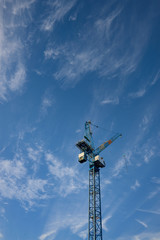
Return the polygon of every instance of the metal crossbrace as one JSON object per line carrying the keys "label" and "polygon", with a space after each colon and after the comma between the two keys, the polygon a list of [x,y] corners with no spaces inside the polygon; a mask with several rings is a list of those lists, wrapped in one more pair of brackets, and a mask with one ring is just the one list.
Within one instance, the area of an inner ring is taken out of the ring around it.
{"label": "metal crossbrace", "polygon": [[100,184],[100,172],[98,167],[97,169],[94,165],[93,168],[90,168],[89,173],[89,221],[88,240],[102,240],[102,228],[101,211],[101,203]]}

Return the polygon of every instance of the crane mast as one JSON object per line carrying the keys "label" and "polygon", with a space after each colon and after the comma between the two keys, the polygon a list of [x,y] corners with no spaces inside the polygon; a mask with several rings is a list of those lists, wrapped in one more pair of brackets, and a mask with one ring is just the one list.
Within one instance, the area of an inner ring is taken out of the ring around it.
{"label": "crane mast", "polygon": [[99,147],[95,149],[92,137],[91,125],[91,121],[87,121],[85,124],[85,132],[84,139],[78,142],[76,145],[80,150],[81,152],[79,155],[79,162],[82,163],[86,162],[88,159],[89,163],[89,198],[88,219],[88,240],[102,240],[102,227],[101,206],[101,201],[100,182],[100,168],[101,168],[105,167],[105,163],[103,159],[99,155],[100,151],[101,152],[120,136],[122,136],[123,135],[118,133],[115,135],[109,140],[100,145]]}

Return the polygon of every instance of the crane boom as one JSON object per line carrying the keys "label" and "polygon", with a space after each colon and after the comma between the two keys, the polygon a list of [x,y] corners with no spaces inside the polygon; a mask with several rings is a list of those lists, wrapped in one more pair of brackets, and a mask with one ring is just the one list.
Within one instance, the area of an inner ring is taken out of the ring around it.
{"label": "crane boom", "polygon": [[123,136],[122,135],[121,133],[117,133],[117,134],[113,136],[110,140],[106,141],[97,148],[96,148],[94,152],[93,151],[94,156],[99,155],[100,151],[101,152],[106,148],[119,137]]}

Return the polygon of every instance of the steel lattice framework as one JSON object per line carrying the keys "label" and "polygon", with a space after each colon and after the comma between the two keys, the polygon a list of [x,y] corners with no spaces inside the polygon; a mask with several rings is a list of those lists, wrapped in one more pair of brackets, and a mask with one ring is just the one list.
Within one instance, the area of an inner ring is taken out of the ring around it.
{"label": "steel lattice framework", "polygon": [[101,168],[105,167],[105,163],[103,159],[104,158],[100,158],[99,154],[114,141],[120,136],[122,136],[122,135],[118,133],[115,135],[109,140],[100,145],[99,147],[95,149],[92,137],[91,126],[91,121],[89,121],[85,123],[85,132],[84,139],[78,142],[76,145],[79,148],[81,152],[79,155],[79,162],[82,163],[86,162],[88,159],[89,163],[89,204],[88,225],[88,240],[102,240],[102,227],[101,206],[101,201],[100,182],[100,168]]}
{"label": "steel lattice framework", "polygon": [[102,227],[101,208],[101,203],[100,184],[100,172],[99,168],[97,168],[91,165],[89,171],[89,215],[88,234],[88,239],[91,240],[102,240]]}

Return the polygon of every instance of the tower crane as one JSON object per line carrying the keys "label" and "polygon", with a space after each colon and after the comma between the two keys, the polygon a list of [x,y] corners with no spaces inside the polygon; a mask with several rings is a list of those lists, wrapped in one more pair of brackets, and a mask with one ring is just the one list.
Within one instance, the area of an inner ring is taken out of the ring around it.
{"label": "tower crane", "polygon": [[82,163],[89,161],[89,198],[88,225],[88,240],[102,240],[102,227],[101,208],[101,204],[100,183],[100,168],[104,168],[105,166],[105,162],[102,157],[98,155],[113,142],[123,134],[118,133],[113,136],[110,140],[106,141],[98,147],[96,148],[95,149],[92,136],[91,125],[92,125],[91,121],[86,121],[85,126],[85,132],[84,139],[78,142],[76,145],[80,150],[79,158],[79,162]]}

